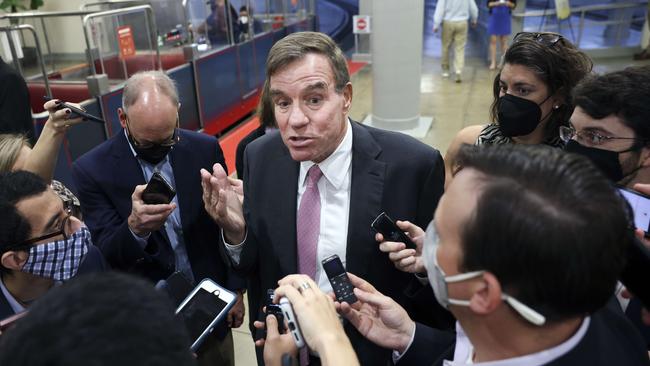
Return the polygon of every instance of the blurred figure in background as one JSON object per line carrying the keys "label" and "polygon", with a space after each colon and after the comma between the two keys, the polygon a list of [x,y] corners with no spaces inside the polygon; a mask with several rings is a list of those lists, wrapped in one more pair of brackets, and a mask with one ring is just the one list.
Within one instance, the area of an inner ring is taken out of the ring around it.
{"label": "blurred figure in background", "polygon": [[499,41],[502,54],[505,54],[507,47],[507,39],[511,32],[511,15],[512,11],[516,6],[516,0],[488,0],[487,4],[489,10],[488,29],[488,33],[490,36],[490,64],[489,69],[493,71],[496,67],[496,58],[497,38]]}

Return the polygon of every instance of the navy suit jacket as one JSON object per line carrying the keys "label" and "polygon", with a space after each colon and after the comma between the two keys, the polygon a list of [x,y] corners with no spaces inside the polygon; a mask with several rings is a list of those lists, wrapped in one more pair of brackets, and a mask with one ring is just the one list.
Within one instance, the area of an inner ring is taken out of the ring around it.
{"label": "navy suit jacket", "polygon": [[[648,356],[643,340],[635,328],[620,312],[613,311],[610,307],[605,307],[591,315],[591,322],[583,338],[575,347],[565,354],[547,364],[549,366],[573,366],[577,365],[604,366],[612,365],[643,366],[649,365]],[[441,331],[417,324],[414,340],[410,347],[396,365],[401,366],[409,366],[413,365],[424,366],[429,365],[442,366],[445,360],[453,360],[455,344],[455,334]]]}
{"label": "navy suit jacket", "polygon": [[[353,135],[350,202],[346,259],[347,270],[366,279],[380,291],[393,298],[409,310],[413,309],[414,301],[405,294],[405,289],[414,276],[397,270],[386,254],[380,251],[370,224],[379,213],[386,211],[393,219],[409,220],[423,228],[430,222],[443,190],[444,180],[444,167],[440,152],[406,135],[373,128],[352,122]],[[245,151],[244,212],[247,224],[248,234],[237,270],[250,278],[249,303],[250,325],[254,320],[263,319],[261,311],[267,289],[277,287],[277,281],[287,275],[297,273],[296,217],[299,163],[293,160],[278,133],[269,133],[250,143]],[[348,333],[363,364],[386,364],[390,359],[390,351],[381,349],[371,344],[349,326]]]}
{"label": "navy suit jacket", "polygon": [[[175,271],[175,257],[164,228],[151,233],[145,249],[138,243],[128,228],[127,219],[131,212],[131,197],[136,185],[146,184],[143,172],[127,141],[125,134],[121,131],[77,160],[73,166],[73,173],[85,221],[91,232],[94,242],[101,250],[109,263],[113,268],[141,275],[154,281],[166,278]],[[184,240],[194,276],[197,282],[204,278],[209,278],[231,290],[245,288],[245,282],[231,272],[218,253],[219,228],[209,216],[203,207],[200,168],[211,170],[214,163],[225,164],[222,152],[217,140],[212,136],[179,129],[179,141],[169,153],[175,181]]]}

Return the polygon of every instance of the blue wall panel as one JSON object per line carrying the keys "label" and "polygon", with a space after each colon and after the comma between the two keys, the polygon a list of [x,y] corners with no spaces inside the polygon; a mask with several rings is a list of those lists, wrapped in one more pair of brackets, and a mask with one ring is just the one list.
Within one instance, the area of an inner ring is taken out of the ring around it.
{"label": "blue wall panel", "polygon": [[193,72],[193,67],[191,63],[169,70],[168,74],[176,83],[181,104],[179,114],[180,127],[186,129],[195,131],[200,129],[199,115],[197,101]]}
{"label": "blue wall panel", "polygon": [[209,55],[196,61],[199,95],[202,108],[202,116],[204,123],[208,123],[214,120],[229,109],[237,106],[241,99],[238,70],[236,46],[234,46],[217,53]]}

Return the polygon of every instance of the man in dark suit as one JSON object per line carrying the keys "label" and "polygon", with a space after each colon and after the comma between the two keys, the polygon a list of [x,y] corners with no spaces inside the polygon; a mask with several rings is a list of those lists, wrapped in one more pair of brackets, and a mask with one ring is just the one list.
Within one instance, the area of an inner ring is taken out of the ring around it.
{"label": "man in dark suit", "polygon": [[56,193],[38,176],[30,172],[18,171],[0,175],[0,254],[0,320],[27,309],[31,303],[42,296],[58,282],[65,281],[78,274],[106,270],[106,265],[100,253],[92,243],[89,232],[78,219],[72,216]]}
{"label": "man in dark suit", "polygon": [[[219,254],[213,239],[218,236],[219,229],[202,207],[199,170],[217,163],[224,164],[223,154],[217,140],[211,136],[178,129],[178,95],[173,81],[162,72],[151,71],[136,74],[129,79],[124,88],[123,107],[117,111],[124,130],[78,159],[73,166],[73,174],[79,193],[83,215],[93,235],[94,240],[114,268],[143,276],[155,282],[165,279],[175,271],[181,272],[191,283],[198,283],[204,278],[209,278],[234,291],[239,291],[238,303],[229,314],[228,322],[214,332],[224,345],[223,357],[212,361],[221,364],[233,364],[231,338],[227,325],[237,327],[242,323],[244,310],[241,289],[245,286],[242,280],[231,273]],[[177,193],[169,204],[146,204],[142,197],[145,184],[155,173],[160,174]]]}
{"label": "man in dark suit", "polygon": [[[405,135],[364,126],[350,120],[348,114],[352,99],[352,89],[345,59],[340,49],[330,38],[321,33],[304,32],[290,35],[274,45],[267,60],[267,93],[272,103],[279,132],[269,133],[253,142],[246,149],[244,161],[245,180],[243,209],[235,184],[226,179],[223,167],[215,166],[213,174],[203,171],[204,202],[209,213],[222,226],[225,242],[224,249],[238,271],[247,275],[250,281],[249,293],[251,320],[264,320],[261,310],[267,289],[275,288],[279,279],[291,273],[306,273],[325,291],[332,290],[321,264],[322,259],[337,254],[348,271],[363,274],[409,309],[413,308],[413,300],[404,292],[413,276],[396,270],[386,255],[380,252],[370,225],[374,218],[383,211],[394,217],[410,220],[424,225],[429,222],[443,189],[444,177],[443,162],[438,151]],[[350,328],[352,341],[363,364],[379,364],[390,360],[389,352],[373,346]]]}
{"label": "man in dark suit", "polygon": [[351,276],[359,302],[352,307],[343,303],[341,308],[347,319],[373,342],[395,350],[394,358],[398,365],[480,365],[487,361],[491,365],[648,365],[648,355],[641,337],[616,306],[606,305],[611,298],[618,278],[624,267],[626,252],[634,237],[628,225],[631,218],[623,199],[586,159],[544,147],[496,146],[483,148],[466,146],[460,149],[458,161],[463,170],[456,173],[442,198],[424,238],[416,239],[424,248],[422,258],[437,301],[451,311],[458,319],[456,335],[416,324],[400,306],[360,278]]}

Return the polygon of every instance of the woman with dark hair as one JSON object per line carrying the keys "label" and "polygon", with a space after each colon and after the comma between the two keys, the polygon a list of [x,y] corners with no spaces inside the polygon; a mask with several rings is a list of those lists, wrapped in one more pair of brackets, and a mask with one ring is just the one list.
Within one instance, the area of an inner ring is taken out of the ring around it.
{"label": "woman with dark hair", "polygon": [[563,147],[563,143],[559,136],[559,127],[567,124],[574,109],[570,99],[572,90],[583,77],[590,73],[593,65],[591,59],[559,34],[522,32],[515,36],[512,44],[505,54],[502,69],[495,77],[493,84],[494,100],[491,107],[491,124],[469,126],[460,131],[452,141],[445,157],[445,161],[447,177],[451,177],[456,153],[462,144],[544,144],[556,147]]}

